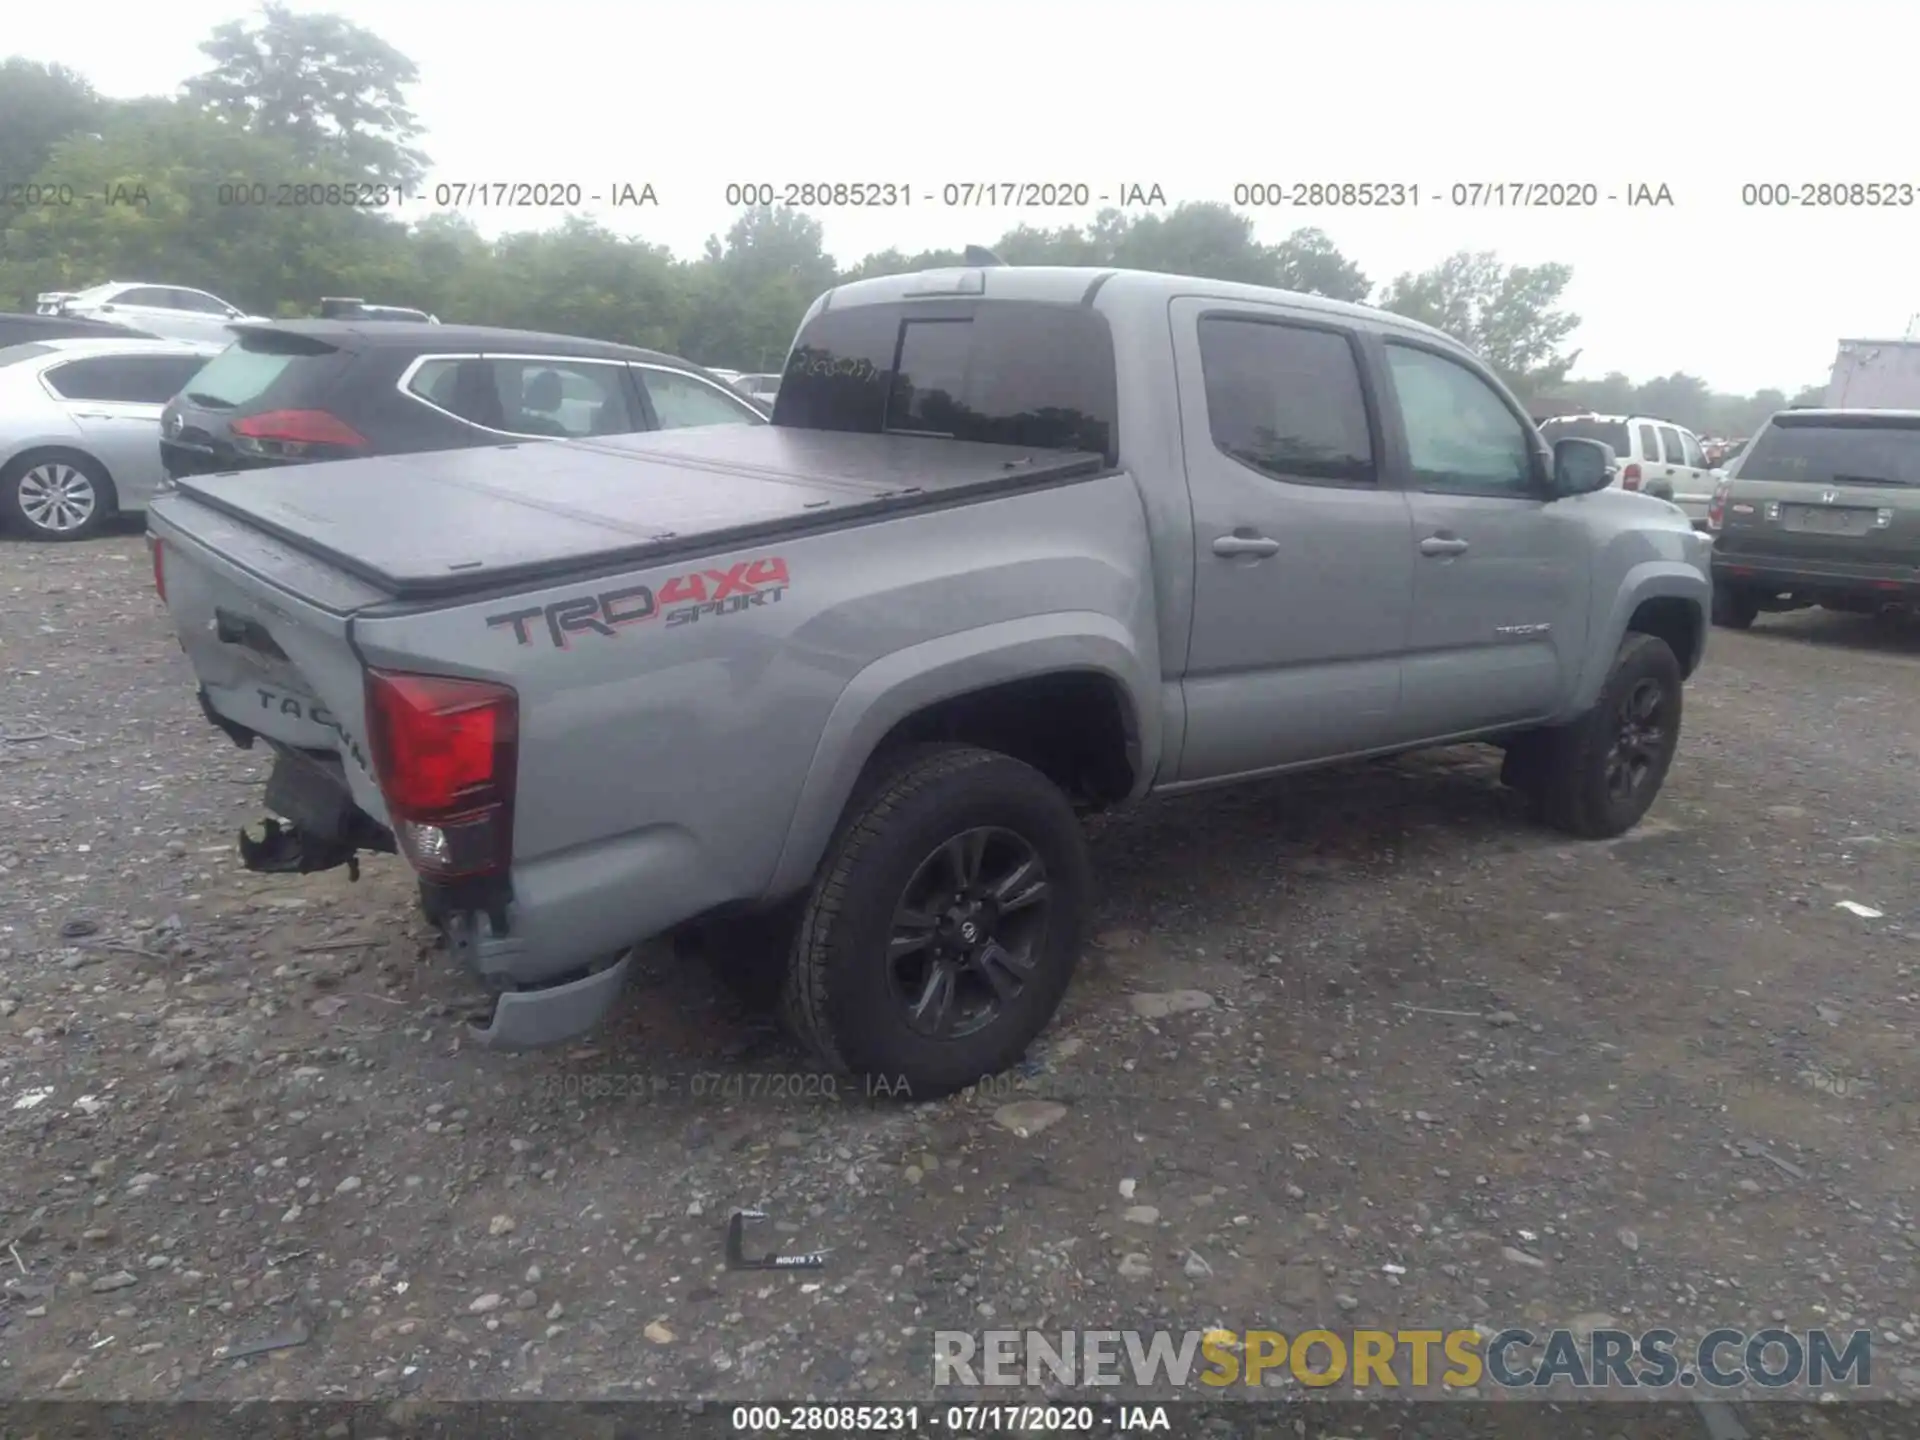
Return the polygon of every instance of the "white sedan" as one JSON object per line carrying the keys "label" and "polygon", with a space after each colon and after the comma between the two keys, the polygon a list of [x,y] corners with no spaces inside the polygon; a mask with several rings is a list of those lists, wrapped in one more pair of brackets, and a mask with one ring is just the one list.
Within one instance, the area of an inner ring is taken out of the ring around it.
{"label": "white sedan", "polygon": [[76,540],[92,533],[117,511],[142,510],[161,483],[160,421],[163,408],[223,346],[172,341],[91,337],[51,339],[0,349],[0,526],[46,540]]}
{"label": "white sedan", "polygon": [[233,323],[254,318],[218,297],[196,289],[143,282],[111,281],[76,292],[46,292],[36,296],[37,313],[95,319],[168,339],[200,343],[229,344],[233,338],[227,329]]}

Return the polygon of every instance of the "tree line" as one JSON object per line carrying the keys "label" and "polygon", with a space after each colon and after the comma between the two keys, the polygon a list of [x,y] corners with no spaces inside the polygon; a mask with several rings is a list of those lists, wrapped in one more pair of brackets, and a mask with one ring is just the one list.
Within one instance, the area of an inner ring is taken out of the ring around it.
{"label": "tree line", "polygon": [[[309,186],[417,186],[430,166],[406,91],[419,77],[413,62],[370,31],[339,18],[267,3],[257,16],[218,26],[201,48],[209,64],[173,97],[103,98],[73,70],[12,57],[0,63],[0,308],[30,308],[37,292],[80,288],[110,278],[138,278],[206,289],[255,314],[310,315],[323,294],[426,309],[442,319],[583,335],[664,350],[709,365],[777,369],[805,308],[822,290],[845,280],[961,263],[960,250],[879,251],[845,268],[826,252],[821,224],[804,210],[748,208],[694,260],[574,215],[556,227],[485,238],[463,215],[440,210],[416,221],[380,205],[250,203],[285,180]],[[1463,252],[1378,284],[1316,228],[1302,228],[1273,244],[1258,240],[1250,217],[1218,203],[1187,203],[1156,214],[1107,210],[1083,226],[1011,228],[991,248],[1008,264],[1109,265],[1240,281],[1372,304],[1442,328],[1472,346],[1526,400],[1568,399],[1599,411],[1658,414],[1706,434],[1745,434],[1790,398],[1775,390],[1748,396],[1716,394],[1698,377],[1678,374],[1638,383],[1621,374],[1571,381],[1579,317],[1562,303],[1572,270],[1564,264],[1504,265],[1493,252]]]}

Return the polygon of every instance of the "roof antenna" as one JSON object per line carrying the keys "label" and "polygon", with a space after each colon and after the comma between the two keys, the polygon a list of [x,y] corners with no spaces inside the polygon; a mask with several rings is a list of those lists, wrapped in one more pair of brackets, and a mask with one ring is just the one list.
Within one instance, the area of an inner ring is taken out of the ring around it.
{"label": "roof antenna", "polygon": [[984,247],[973,245],[969,245],[964,248],[963,259],[969,267],[1000,267],[1005,264],[992,252]]}

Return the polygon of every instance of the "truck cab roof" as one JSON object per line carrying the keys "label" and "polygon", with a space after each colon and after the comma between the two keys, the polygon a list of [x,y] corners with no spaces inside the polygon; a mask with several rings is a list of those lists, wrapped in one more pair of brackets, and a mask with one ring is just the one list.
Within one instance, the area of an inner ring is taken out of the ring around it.
{"label": "truck cab roof", "polygon": [[1457,349],[1460,342],[1438,329],[1383,310],[1311,294],[1249,284],[1122,268],[1006,265],[943,268],[851,281],[825,293],[813,313],[838,306],[897,302],[902,300],[970,297],[1095,306],[1154,302],[1194,296],[1270,303],[1352,319],[1359,319]]}

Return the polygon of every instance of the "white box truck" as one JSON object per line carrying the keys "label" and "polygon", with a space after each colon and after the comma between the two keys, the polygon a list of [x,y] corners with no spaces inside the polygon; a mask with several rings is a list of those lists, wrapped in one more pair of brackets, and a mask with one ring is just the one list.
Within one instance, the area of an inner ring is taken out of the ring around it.
{"label": "white box truck", "polygon": [[1824,402],[1827,408],[1851,408],[1920,410],[1920,339],[1887,340],[1843,339],[1839,344]]}

